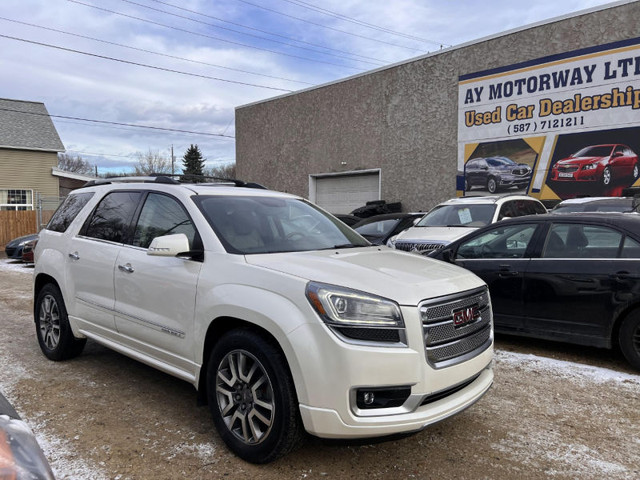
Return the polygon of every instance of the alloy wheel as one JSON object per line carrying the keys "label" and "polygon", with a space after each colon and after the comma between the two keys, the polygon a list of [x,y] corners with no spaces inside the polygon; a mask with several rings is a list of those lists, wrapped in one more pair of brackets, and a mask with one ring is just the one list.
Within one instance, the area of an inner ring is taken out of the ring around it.
{"label": "alloy wheel", "polygon": [[53,350],[57,347],[60,340],[60,312],[56,299],[51,295],[46,295],[41,301],[39,315],[39,330],[41,338],[48,349]]}
{"label": "alloy wheel", "polygon": [[243,350],[235,350],[228,353],[222,360],[217,368],[216,393],[220,413],[227,427],[239,440],[248,445],[258,444],[267,437],[273,425],[275,410],[274,396],[272,384],[264,367],[257,358],[247,351]]}

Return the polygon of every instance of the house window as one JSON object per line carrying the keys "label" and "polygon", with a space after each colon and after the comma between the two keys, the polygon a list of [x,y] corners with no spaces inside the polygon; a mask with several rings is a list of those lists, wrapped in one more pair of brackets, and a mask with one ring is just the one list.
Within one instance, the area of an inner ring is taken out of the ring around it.
{"label": "house window", "polygon": [[0,189],[0,210],[33,210],[33,190],[13,189]]}

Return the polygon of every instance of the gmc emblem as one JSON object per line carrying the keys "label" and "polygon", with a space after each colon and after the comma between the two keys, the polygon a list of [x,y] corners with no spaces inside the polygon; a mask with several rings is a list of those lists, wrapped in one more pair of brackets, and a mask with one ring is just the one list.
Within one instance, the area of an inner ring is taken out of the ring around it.
{"label": "gmc emblem", "polygon": [[471,306],[452,311],[453,322],[455,328],[458,328],[473,322],[478,319],[480,315],[477,303],[476,305]]}

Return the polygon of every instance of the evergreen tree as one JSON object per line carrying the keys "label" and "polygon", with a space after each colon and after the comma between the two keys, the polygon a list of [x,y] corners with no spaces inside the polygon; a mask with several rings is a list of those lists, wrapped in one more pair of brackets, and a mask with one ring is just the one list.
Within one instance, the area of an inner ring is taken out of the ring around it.
{"label": "evergreen tree", "polygon": [[197,175],[202,176],[204,172],[205,162],[201,153],[197,145],[191,144],[187,150],[183,157],[183,175]]}

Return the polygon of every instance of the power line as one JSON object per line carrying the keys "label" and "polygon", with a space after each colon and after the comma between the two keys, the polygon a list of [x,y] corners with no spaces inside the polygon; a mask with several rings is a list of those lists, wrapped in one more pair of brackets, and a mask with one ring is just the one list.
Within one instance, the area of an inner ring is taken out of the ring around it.
{"label": "power line", "polygon": [[292,92],[292,90],[284,89],[262,85],[219,78],[200,74],[185,72],[177,70],[136,62],[116,58],[68,48],[36,41],[0,34],[0,37],[23,42],[46,47],[93,57],[152,69],[162,71],[200,78],[224,82],[267,89],[290,93]]}
{"label": "power line", "polygon": [[313,83],[296,80],[254,72],[244,70],[195,60],[144,49],[96,38],[35,24],[20,21],[3,17],[0,17],[1,20],[54,32],[107,44],[120,47],[151,54],[207,66],[225,69],[227,70],[269,78],[308,85],[316,85]]}
{"label": "power line", "polygon": [[358,57],[379,60],[373,58],[364,56],[351,52],[334,48],[319,44],[313,43],[287,36],[239,23],[234,22],[193,10],[188,9],[177,5],[160,0],[148,0],[154,2],[175,8],[179,10],[188,12],[208,18],[233,25],[235,25],[247,29],[264,33],[269,35],[294,41],[300,43],[342,53]]}
{"label": "power line", "polygon": [[387,28],[368,23],[355,18],[351,17],[316,6],[300,0],[281,0],[288,3],[312,10],[327,15],[362,26],[364,26],[376,30],[413,40],[443,46],[452,46],[441,42],[427,39],[392,30]]}
{"label": "power line", "polygon": [[[300,21],[316,26],[338,32],[344,34],[368,40],[387,45],[412,51],[424,53],[424,50],[414,48],[390,42],[388,42],[378,39],[357,34],[322,24],[313,22],[302,18],[287,14],[286,13],[244,0],[235,0],[243,3],[283,16]],[[74,0],[67,0],[72,1]]]}
{"label": "power line", "polygon": [[276,43],[287,46],[325,55],[332,56],[338,58],[350,60],[355,60],[353,57],[355,56],[372,60],[378,63],[367,62],[362,60],[356,60],[373,65],[383,65],[390,62],[389,61],[345,52],[351,57],[346,57],[342,55],[338,55],[319,50],[301,46],[248,33],[217,25],[206,22],[185,16],[173,13],[129,0],[120,0],[123,2],[127,3],[151,10],[152,11],[165,14],[218,29],[220,29],[270,42]]}
{"label": "power line", "polygon": [[103,124],[132,127],[171,132],[191,134],[235,139],[235,137],[230,135],[201,132],[186,130],[152,126],[109,121],[83,118],[81,117],[77,117],[57,115],[45,113],[31,112],[5,108],[0,108],[0,111],[6,111],[8,112],[56,118]]}
{"label": "power line", "polygon": [[[181,32],[227,43],[253,49],[267,52],[275,54],[317,63],[321,63],[359,71],[363,71],[363,69],[335,63],[286,53],[250,45],[192,31],[168,25],[142,18],[103,8],[93,5],[88,4],[75,0],[66,0],[69,2],[74,3],[98,10],[155,25]],[[365,61],[357,60],[356,61],[364,62]]]}

